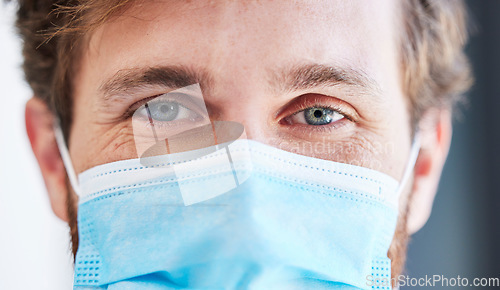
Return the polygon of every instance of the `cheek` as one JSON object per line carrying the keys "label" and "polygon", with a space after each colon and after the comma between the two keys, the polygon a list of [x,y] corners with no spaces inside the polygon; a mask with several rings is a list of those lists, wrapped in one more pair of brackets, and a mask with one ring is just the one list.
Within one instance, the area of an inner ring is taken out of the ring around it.
{"label": "cheek", "polygon": [[137,152],[135,148],[134,136],[131,127],[125,124],[118,124],[120,125],[108,126],[102,126],[105,128],[99,128],[98,131],[87,132],[87,139],[85,136],[81,136],[81,140],[79,145],[75,144],[74,149],[75,170],[80,173],[95,166],[122,160],[137,158]]}
{"label": "cheek", "polygon": [[336,155],[336,159],[337,161],[354,165],[368,168],[385,173],[394,177],[397,175],[391,169],[394,162],[392,155],[385,144],[391,143],[386,141],[381,137],[369,138],[365,135],[358,134],[346,142],[342,142],[338,147],[340,148]]}
{"label": "cheek", "polygon": [[335,161],[346,163],[371,169],[384,173],[398,180],[400,179],[400,168],[402,163],[399,152],[396,152],[395,148],[398,148],[395,141],[388,135],[362,134],[359,133],[346,142],[342,142],[337,145],[338,150],[334,155]]}
{"label": "cheek", "polygon": [[370,132],[358,132],[346,139],[334,141],[330,140],[307,141],[280,137],[281,138],[268,138],[273,141],[267,143],[282,150],[302,155],[311,157],[359,166],[375,170],[389,175],[397,179],[399,178],[399,173],[397,165],[399,161],[394,151],[395,143],[386,135],[375,134]]}

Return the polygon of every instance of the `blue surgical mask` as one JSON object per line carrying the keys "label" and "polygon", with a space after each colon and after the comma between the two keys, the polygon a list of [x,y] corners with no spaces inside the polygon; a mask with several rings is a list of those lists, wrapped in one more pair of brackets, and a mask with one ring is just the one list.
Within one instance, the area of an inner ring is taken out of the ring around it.
{"label": "blue surgical mask", "polygon": [[158,157],[148,160],[134,159],[101,165],[81,173],[73,182],[80,195],[78,214],[79,246],[75,262],[74,289],[338,289],[371,289],[369,277],[391,280],[391,261],[386,256],[395,231],[398,214],[398,202],[401,191],[413,167],[419,147],[415,143],[402,184],[384,173],[361,167],[294,154],[250,140],[238,140],[222,148],[217,148],[196,158],[189,152],[172,154],[167,158]]}

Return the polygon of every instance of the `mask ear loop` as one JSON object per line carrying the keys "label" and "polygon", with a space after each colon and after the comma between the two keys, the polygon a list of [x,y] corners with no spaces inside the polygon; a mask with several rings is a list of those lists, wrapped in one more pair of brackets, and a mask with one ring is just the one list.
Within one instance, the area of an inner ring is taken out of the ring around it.
{"label": "mask ear loop", "polygon": [[405,186],[414,170],[415,165],[420,151],[421,145],[420,135],[418,130],[416,130],[415,133],[410,152],[409,159],[402,178],[399,184],[399,186],[397,191],[397,195],[399,197],[404,189]]}
{"label": "mask ear loop", "polygon": [[61,129],[59,120],[55,120],[53,127],[55,135],[56,142],[59,149],[62,160],[64,165],[71,185],[76,194],[80,197],[80,190],[78,181],[74,170],[66,143]]}

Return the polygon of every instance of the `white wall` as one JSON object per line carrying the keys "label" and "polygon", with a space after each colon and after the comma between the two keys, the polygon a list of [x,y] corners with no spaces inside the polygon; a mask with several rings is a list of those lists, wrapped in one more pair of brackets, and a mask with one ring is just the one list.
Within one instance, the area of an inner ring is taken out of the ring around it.
{"label": "white wall", "polygon": [[57,219],[52,212],[41,176],[25,132],[24,121],[24,104],[31,95],[31,91],[24,81],[21,69],[21,41],[16,37],[13,25],[15,8],[12,4],[6,5],[0,0],[0,289],[11,290],[23,289],[52,290],[72,289],[72,260],[70,252],[69,230],[65,223]]}

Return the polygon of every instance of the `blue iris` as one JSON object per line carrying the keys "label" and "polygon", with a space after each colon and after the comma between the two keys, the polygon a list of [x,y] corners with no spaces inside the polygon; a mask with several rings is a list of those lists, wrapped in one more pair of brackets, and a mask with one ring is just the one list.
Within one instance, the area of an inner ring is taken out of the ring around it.
{"label": "blue iris", "polygon": [[330,109],[326,108],[317,107],[313,107],[304,110],[304,117],[306,121],[309,125],[325,125],[331,123],[333,119],[332,116],[334,113],[334,111]]}
{"label": "blue iris", "polygon": [[176,119],[179,114],[179,104],[175,102],[149,102],[148,105],[149,112],[151,116],[151,118],[157,121],[164,122],[172,121]]}

